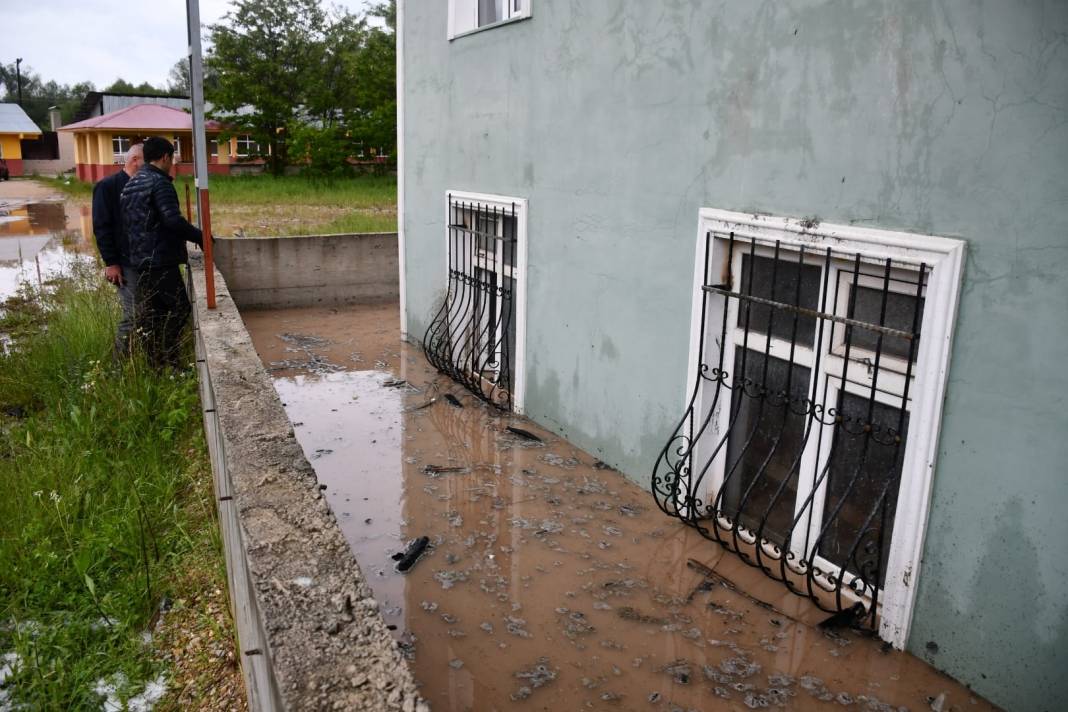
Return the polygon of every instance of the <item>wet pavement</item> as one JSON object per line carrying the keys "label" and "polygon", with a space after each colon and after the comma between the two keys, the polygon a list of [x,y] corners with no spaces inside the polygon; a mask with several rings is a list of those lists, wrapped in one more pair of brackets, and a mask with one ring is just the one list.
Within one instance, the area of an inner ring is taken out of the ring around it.
{"label": "wet pavement", "polygon": [[[827,634],[814,626],[827,616],[656,509],[648,493],[593,457],[526,420],[491,410],[430,368],[419,349],[399,342],[397,305],[248,312],[243,317],[344,532],[434,710],[742,710],[766,707],[795,710],[981,710],[996,709],[918,659],[851,631]],[[422,535],[430,544],[406,575],[396,571],[395,558]],[[736,590],[709,581],[686,562],[693,558],[735,584]],[[510,426],[537,436],[540,442],[506,429]],[[445,393],[456,395],[463,407],[448,404]]]}
{"label": "wet pavement", "polygon": [[68,272],[74,262],[91,259],[95,251],[92,235],[91,214],[89,206],[70,203],[40,184],[29,181],[10,181],[0,183],[0,301],[16,295],[23,284],[40,287],[57,275]]}

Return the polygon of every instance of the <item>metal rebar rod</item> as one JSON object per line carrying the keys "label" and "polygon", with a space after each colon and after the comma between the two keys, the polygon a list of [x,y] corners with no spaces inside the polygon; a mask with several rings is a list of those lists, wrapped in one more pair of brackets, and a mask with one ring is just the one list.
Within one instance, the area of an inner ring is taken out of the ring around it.
{"label": "metal rebar rod", "polygon": [[911,341],[916,335],[912,332],[872,324],[854,319],[764,298],[735,292],[718,285],[705,285],[701,288],[707,292],[713,293],[795,312],[799,314],[832,321],[887,335],[900,337]]}

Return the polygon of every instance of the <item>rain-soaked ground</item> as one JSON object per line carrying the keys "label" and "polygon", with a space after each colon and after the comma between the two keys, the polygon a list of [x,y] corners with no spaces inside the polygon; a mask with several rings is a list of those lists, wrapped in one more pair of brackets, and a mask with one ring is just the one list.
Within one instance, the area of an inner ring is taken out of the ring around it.
{"label": "rain-soaked ground", "polygon": [[67,272],[74,261],[87,259],[96,250],[92,240],[91,214],[88,206],[73,205],[40,184],[27,181],[10,181],[0,183],[0,302],[15,295],[23,284],[42,286],[55,276]]}
{"label": "rain-soaked ground", "polygon": [[[397,305],[249,312],[243,316],[262,359],[271,372],[304,451],[326,487],[328,499],[428,699],[436,710],[741,710],[764,707],[798,710],[979,710],[993,707],[919,660],[850,631],[827,635],[814,625],[827,616],[656,509],[649,494],[591,456],[528,421],[492,411],[431,369],[417,348],[399,342]],[[432,545],[407,574],[397,573],[392,557],[421,535]],[[710,585],[687,561],[701,562],[738,586]],[[510,425],[535,433],[544,443],[532,442],[505,429]],[[464,407],[454,407],[441,397],[452,392]],[[740,591],[772,606],[759,606]]]}

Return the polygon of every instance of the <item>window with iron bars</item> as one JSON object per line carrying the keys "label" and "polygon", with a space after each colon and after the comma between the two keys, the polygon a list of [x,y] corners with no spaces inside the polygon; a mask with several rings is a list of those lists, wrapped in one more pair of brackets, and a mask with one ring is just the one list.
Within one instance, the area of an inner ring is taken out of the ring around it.
{"label": "window with iron bars", "polygon": [[447,200],[447,288],[444,298],[423,339],[424,352],[432,365],[455,380],[481,399],[502,409],[522,411],[522,369],[525,284],[525,227],[526,203],[523,199],[468,193],[449,193]]}
{"label": "window with iron bars", "polygon": [[907,635],[925,526],[963,249],[962,241],[704,209],[698,250],[691,341],[690,391],[684,416],[657,461],[651,485],[660,507],[828,611],[854,609],[858,620],[901,648]]}

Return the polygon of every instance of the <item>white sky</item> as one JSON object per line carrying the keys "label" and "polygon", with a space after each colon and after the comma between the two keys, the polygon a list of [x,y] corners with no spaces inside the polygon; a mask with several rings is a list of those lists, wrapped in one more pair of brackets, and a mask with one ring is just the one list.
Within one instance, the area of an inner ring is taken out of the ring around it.
{"label": "white sky", "polygon": [[[4,19],[4,35],[0,44],[0,62],[7,64],[21,56],[23,69],[28,67],[45,81],[53,79],[62,84],[91,80],[99,90],[120,77],[136,85],[146,81],[155,86],[166,86],[169,69],[188,52],[184,0],[0,0],[0,14]],[[202,24],[216,23],[229,9],[229,0],[199,0]],[[337,5],[361,14],[370,0],[332,0],[325,5]],[[111,38],[102,42],[95,41],[99,37]]]}

